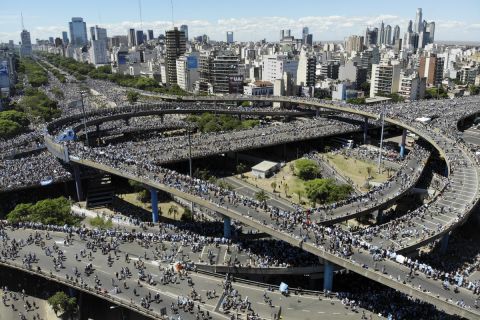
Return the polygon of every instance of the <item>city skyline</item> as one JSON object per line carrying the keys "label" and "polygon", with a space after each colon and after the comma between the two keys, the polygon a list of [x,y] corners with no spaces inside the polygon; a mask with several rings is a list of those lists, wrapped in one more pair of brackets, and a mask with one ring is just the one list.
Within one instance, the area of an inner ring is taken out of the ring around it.
{"label": "city skyline", "polygon": [[[202,6],[190,0],[174,1],[174,26],[189,25],[189,37],[206,34],[213,40],[225,40],[225,31],[233,31],[235,41],[245,41],[265,39],[269,41],[278,41],[278,34],[280,29],[291,29],[294,37],[301,38],[303,26],[309,27],[315,41],[341,40],[352,34],[362,35],[367,26],[378,26],[382,21],[393,26],[399,24],[402,36],[409,20],[414,20],[417,7],[423,7],[424,19],[436,22],[436,40],[479,41],[477,35],[480,30],[480,19],[474,15],[480,10],[480,3],[468,0],[460,2],[459,6],[469,9],[456,13],[427,2],[403,1],[399,8],[392,9],[378,1],[371,2],[366,6],[359,6],[353,2],[344,2],[341,8],[329,3],[317,3],[310,1],[304,1],[298,10],[286,10],[289,4],[283,1],[277,2],[267,1],[260,3],[247,0],[241,8],[233,10],[222,2],[212,1],[210,6]],[[69,4],[69,9],[58,11],[61,3],[57,1],[51,1],[39,8],[33,1],[25,1],[20,5],[13,3],[8,3],[0,16],[0,42],[7,42],[13,40],[18,43],[21,31],[20,12],[23,12],[26,29],[30,31],[32,40],[52,37],[60,37],[62,32],[68,30],[68,22],[73,17],[82,17],[89,27],[97,24],[108,30],[109,36],[126,34],[129,28],[148,30],[152,28],[157,36],[172,27],[172,22],[170,2],[157,3],[149,0],[142,0],[143,15],[140,21],[138,3],[133,3],[129,8],[117,6],[112,10],[113,1],[105,1],[90,7],[91,0],[83,1],[81,6]],[[56,15],[47,14],[55,9]],[[250,12],[245,8],[256,8]],[[324,14],[311,15],[316,12]],[[216,10],[210,10],[214,6]]]}

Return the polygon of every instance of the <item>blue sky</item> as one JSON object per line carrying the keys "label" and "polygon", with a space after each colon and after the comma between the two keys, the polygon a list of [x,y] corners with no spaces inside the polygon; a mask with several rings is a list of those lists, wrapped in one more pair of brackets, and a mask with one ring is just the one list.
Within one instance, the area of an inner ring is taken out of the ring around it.
{"label": "blue sky", "polygon": [[[480,41],[480,0],[434,1],[404,0],[400,1],[376,0],[346,0],[340,1],[308,0],[291,1],[279,0],[174,0],[174,25],[187,24],[189,27],[189,36],[208,34],[212,39],[223,40],[228,29],[234,31],[235,40],[241,41],[265,39],[273,41],[278,39],[280,29],[292,29],[293,35],[300,36],[302,26],[308,26],[316,41],[323,40],[340,40],[351,34],[363,34],[367,25],[377,25],[383,20],[388,24],[400,26],[402,36],[409,19],[415,19],[416,7],[422,7],[424,20],[436,22],[436,40],[453,40]],[[3,2],[0,13],[0,43],[12,39],[18,42],[21,29],[20,12],[23,12],[26,29],[30,31],[33,39],[45,39],[51,36],[59,36],[63,30],[68,31],[68,21],[74,16],[79,16],[84,18],[88,26],[98,24],[106,28],[109,35],[125,34],[129,27],[141,28],[138,0],[83,0],[79,1],[57,0],[18,0]],[[168,28],[172,25],[170,0],[141,0],[143,21],[143,29],[153,29],[156,35]]]}

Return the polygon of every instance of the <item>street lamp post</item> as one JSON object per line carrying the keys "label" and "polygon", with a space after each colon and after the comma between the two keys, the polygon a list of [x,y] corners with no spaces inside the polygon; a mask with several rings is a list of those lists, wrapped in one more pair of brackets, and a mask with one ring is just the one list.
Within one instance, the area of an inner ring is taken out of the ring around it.
{"label": "street lamp post", "polygon": [[381,130],[380,145],[378,161],[378,172],[380,175],[381,170],[382,152],[383,145],[384,129],[385,108],[385,105],[383,105],[381,115],[381,122],[382,120],[381,126]]}
{"label": "street lamp post", "polygon": [[84,103],[83,96],[86,92],[84,91],[80,91],[81,99],[82,111],[83,115],[83,119],[84,129],[85,133],[86,145],[89,146],[89,142],[87,128],[86,119],[86,115]]}

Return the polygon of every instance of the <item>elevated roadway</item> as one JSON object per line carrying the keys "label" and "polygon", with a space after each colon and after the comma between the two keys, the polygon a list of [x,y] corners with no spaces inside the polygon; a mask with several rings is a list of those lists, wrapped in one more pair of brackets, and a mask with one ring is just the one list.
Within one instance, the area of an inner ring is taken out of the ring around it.
{"label": "elevated roadway", "polygon": [[[455,302],[462,300],[468,306],[473,306],[474,297],[471,292],[463,288],[456,294],[442,289],[439,282],[419,276],[408,282],[404,283],[408,268],[389,260],[384,261],[387,266],[387,272],[381,272],[371,268],[372,262],[371,255],[359,248],[358,252],[352,257],[345,256],[336,251],[332,251],[316,241],[306,232],[302,230],[302,226],[297,226],[287,231],[278,226],[278,221],[260,210],[255,210],[237,203],[232,205],[209,197],[208,200],[189,193],[187,189],[176,189],[164,184],[152,173],[138,171],[138,169],[114,167],[88,160],[70,157],[71,162],[92,167],[138,181],[150,187],[170,193],[256,228],[275,237],[300,247],[328,261],[382,283],[416,298],[426,301],[435,305],[446,312],[474,319],[480,316],[478,311],[460,306]],[[460,204],[444,203],[453,200],[449,196],[455,192],[454,186],[448,188],[439,199],[450,208],[457,211],[457,216],[447,221],[444,227],[415,242],[414,246],[418,246],[436,239],[465,221],[478,201],[478,179],[474,179],[470,185],[467,184],[467,171],[478,178],[478,171],[475,161],[469,152],[441,133],[428,128],[423,128],[418,125],[406,124],[400,119],[385,118],[385,121],[404,128],[419,135],[433,145],[445,159],[448,167],[450,180],[466,187],[465,195]],[[320,101],[311,100],[291,99],[283,97],[273,98],[254,98],[263,101],[273,101],[299,103],[316,108],[325,108],[359,115],[371,118],[378,118],[377,114],[336,105],[326,104]],[[251,100],[253,97],[226,97],[225,100]]]}

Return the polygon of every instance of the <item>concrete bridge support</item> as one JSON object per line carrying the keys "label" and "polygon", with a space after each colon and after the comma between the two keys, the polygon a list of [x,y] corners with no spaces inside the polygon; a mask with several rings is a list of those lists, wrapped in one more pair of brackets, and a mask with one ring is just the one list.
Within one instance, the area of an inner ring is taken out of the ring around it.
{"label": "concrete bridge support", "polygon": [[82,185],[81,178],[81,174],[79,165],[75,164],[72,164],[72,166],[74,171],[75,187],[76,185],[77,200],[79,201],[83,201],[84,199]]}
{"label": "concrete bridge support", "polygon": [[363,139],[363,143],[365,144],[367,143],[368,129],[368,117],[365,117],[364,120],[364,124]]}
{"label": "concrete bridge support", "polygon": [[330,262],[326,260],[324,260],[324,274],[323,289],[325,290],[332,291],[333,285],[333,273],[334,265]]}
{"label": "concrete bridge support", "polygon": [[401,140],[400,147],[400,157],[403,158],[404,158],[405,154],[406,138],[407,134],[407,130],[405,129],[403,129]]}
{"label": "concrete bridge support", "polygon": [[152,221],[153,223],[157,223],[159,219],[158,206],[158,191],[154,189],[150,189],[151,194],[151,198],[152,216]]}
{"label": "concrete bridge support", "polygon": [[383,222],[384,218],[384,214],[383,209],[379,209],[377,213],[376,220],[377,223],[379,224]]}
{"label": "concrete bridge support", "polygon": [[445,254],[448,248],[448,245],[450,233],[446,233],[442,238],[440,242],[440,252],[443,254]]}
{"label": "concrete bridge support", "polygon": [[223,216],[224,222],[224,238],[229,239],[231,238],[231,218],[226,216]]}

